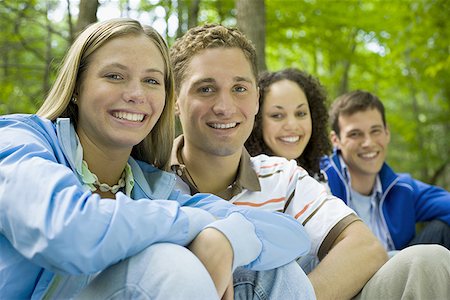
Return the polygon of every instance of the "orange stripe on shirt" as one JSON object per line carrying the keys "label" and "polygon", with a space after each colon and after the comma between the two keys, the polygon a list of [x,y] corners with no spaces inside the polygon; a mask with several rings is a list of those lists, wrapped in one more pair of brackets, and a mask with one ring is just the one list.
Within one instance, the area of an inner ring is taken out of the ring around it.
{"label": "orange stripe on shirt", "polygon": [[305,212],[312,202],[311,202],[306,205],[304,207],[300,212],[296,214],[294,218],[297,219]]}
{"label": "orange stripe on shirt", "polygon": [[260,169],[267,168],[271,168],[276,166],[283,165],[282,163],[275,163],[271,165],[266,165],[260,166]]}
{"label": "orange stripe on shirt", "polygon": [[306,204],[302,210],[296,214],[294,218],[297,219],[306,211],[308,207],[324,194],[326,194],[326,192],[324,191],[322,191],[317,198],[313,200]]}
{"label": "orange stripe on shirt", "polygon": [[270,203],[276,203],[281,202],[285,200],[285,197],[281,197],[283,198],[279,198],[271,199],[267,201],[261,203],[245,202],[233,202],[233,204],[238,205],[245,205],[254,207],[258,207],[263,206]]}
{"label": "orange stripe on shirt", "polygon": [[[290,175],[289,180],[289,184],[292,181],[292,177],[298,172],[294,172]],[[301,168],[303,167],[298,166],[295,171],[301,170],[299,171],[305,171],[305,169]],[[300,180],[307,176],[307,173],[306,175],[304,174],[296,179]]]}

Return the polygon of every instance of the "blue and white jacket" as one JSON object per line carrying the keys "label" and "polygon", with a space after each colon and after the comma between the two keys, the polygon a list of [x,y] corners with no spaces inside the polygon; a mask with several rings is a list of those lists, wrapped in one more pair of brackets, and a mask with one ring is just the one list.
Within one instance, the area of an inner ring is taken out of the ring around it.
{"label": "blue and white jacket", "polygon": [[[427,221],[438,219],[450,225],[450,193],[442,188],[430,185],[414,179],[408,174],[396,174],[385,162],[379,172],[379,176],[382,187],[382,194],[380,202],[380,214],[389,231],[390,236],[395,247],[398,250],[405,248],[415,235],[415,226],[417,222]],[[326,172],[328,179],[328,183],[332,194],[342,199],[346,204],[349,201],[350,193],[348,184],[343,174],[343,167],[340,162],[339,153],[336,149],[331,157],[324,157],[321,161],[321,169]]]}
{"label": "blue and white jacket", "polygon": [[131,199],[119,191],[116,195],[116,200],[102,199],[82,184],[80,173],[82,160],[78,138],[69,119],[58,119],[55,123],[32,114],[0,116],[0,299],[10,299],[41,298],[55,273],[81,275],[96,273],[117,262],[134,255],[155,242],[167,242],[186,246],[204,227],[214,227],[226,235],[232,246],[234,253],[233,267],[242,266],[255,270],[273,269],[289,262],[309,251],[310,241],[302,226],[294,219],[286,215],[235,206],[210,194],[184,195],[174,189],[175,176],[130,157],[129,161],[135,181]]}

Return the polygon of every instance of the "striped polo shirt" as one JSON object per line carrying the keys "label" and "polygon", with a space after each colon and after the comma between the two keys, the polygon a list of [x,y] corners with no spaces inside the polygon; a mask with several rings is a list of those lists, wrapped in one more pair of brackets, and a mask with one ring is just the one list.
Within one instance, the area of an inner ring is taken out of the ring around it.
{"label": "striped polo shirt", "polygon": [[[228,188],[216,194],[236,205],[253,207],[270,211],[284,212],[292,216],[300,222],[305,228],[312,241],[311,254],[317,255],[321,259],[327,254],[335,240],[344,229],[351,223],[359,219],[352,210],[341,200],[330,194],[323,185],[310,176],[305,170],[297,165],[296,161],[274,156],[261,155],[254,157],[250,157],[247,151],[243,148],[236,180]],[[179,136],[174,143],[171,159],[171,168],[177,175],[177,188],[185,193],[194,194],[199,192],[186,167],[183,162],[180,154],[184,143],[183,136]]]}

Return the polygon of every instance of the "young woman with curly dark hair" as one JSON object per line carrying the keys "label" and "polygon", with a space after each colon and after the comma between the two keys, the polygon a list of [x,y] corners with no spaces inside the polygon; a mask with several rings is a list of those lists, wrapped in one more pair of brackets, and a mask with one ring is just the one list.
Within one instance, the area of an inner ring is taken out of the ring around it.
{"label": "young woman with curly dark hair", "polygon": [[309,174],[323,181],[324,177],[321,173],[319,164],[322,156],[330,153],[331,145],[328,134],[328,114],[326,106],[326,94],[325,90],[318,80],[305,72],[293,68],[289,68],[275,72],[266,72],[261,75],[259,81],[260,96],[259,101],[259,111],[256,117],[253,131],[245,145],[250,155],[254,156],[260,154],[275,155],[285,157],[289,159],[295,159],[300,166],[307,170]]}

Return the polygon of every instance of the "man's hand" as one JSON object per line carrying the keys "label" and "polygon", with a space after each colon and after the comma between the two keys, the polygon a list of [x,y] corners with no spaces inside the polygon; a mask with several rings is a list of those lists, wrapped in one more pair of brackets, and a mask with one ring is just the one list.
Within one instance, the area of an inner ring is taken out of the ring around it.
{"label": "man's hand", "polygon": [[[207,228],[200,232],[188,247],[200,260],[208,271],[214,283],[220,298],[224,297],[228,297],[228,293],[230,278],[232,283],[232,273],[233,251],[231,245],[226,237],[219,231],[213,228]],[[231,298],[223,298],[226,299],[233,299]]]}

